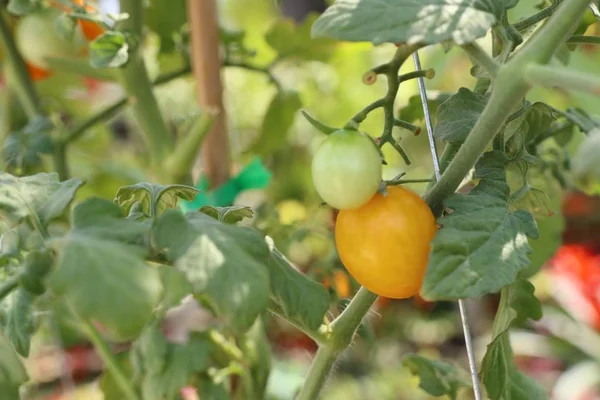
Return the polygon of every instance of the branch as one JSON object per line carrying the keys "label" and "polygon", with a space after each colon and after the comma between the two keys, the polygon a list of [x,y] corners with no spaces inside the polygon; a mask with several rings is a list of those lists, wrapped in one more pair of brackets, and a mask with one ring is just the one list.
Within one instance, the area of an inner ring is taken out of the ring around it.
{"label": "branch", "polygon": [[14,81],[8,82],[13,88],[16,93],[23,108],[29,119],[43,114],[43,109],[39,97],[29,76],[26,65],[16,46],[14,39],[6,22],[4,14],[0,12],[0,41],[5,54],[6,64],[10,71],[14,76]]}
{"label": "branch", "polygon": [[600,79],[596,74],[592,74],[575,71],[562,67],[532,64],[525,67],[524,74],[524,78],[528,83],[545,87],[554,88],[558,88],[570,91],[577,91],[586,92],[596,96],[600,94]]}
{"label": "branch", "polygon": [[598,36],[572,35],[567,41],[567,43],[572,44],[589,44],[600,45],[600,37]]}
{"label": "branch", "polygon": [[[158,170],[174,146],[174,138],[163,118],[152,90],[152,85],[147,73],[144,61],[137,49],[130,55],[130,59],[125,67],[121,69],[119,74],[120,82],[129,97],[135,115],[140,125],[149,149],[151,165]],[[123,30],[142,39],[143,17],[143,0],[120,0],[121,12],[129,14],[129,18],[123,21]]]}
{"label": "branch", "polygon": [[378,296],[363,287],[361,287],[344,311],[332,322],[331,327],[332,331],[329,342],[320,346],[313,361],[305,379],[305,382],[296,399],[297,400],[312,400],[317,399],[319,393],[323,387],[329,375],[330,371],[338,356],[342,352],[350,345],[355,334],[363,319]]}
{"label": "branch", "polygon": [[514,28],[521,32],[525,30],[543,20],[552,15],[560,3],[561,2],[557,0],[553,0],[550,6],[531,16],[521,20],[513,24]]}
{"label": "branch", "polygon": [[498,71],[499,65],[480,45],[475,42],[474,42],[461,46],[464,51],[478,64],[489,74],[493,80],[496,76]]}

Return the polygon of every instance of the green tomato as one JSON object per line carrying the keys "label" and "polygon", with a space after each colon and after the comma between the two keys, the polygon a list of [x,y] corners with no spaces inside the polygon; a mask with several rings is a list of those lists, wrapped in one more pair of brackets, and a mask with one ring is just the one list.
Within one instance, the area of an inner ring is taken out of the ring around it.
{"label": "green tomato", "polygon": [[338,130],[327,137],[315,153],[312,164],[313,181],[317,192],[326,203],[339,210],[357,208],[367,203],[375,194],[379,188],[381,182],[382,168],[382,161],[381,154],[371,138],[364,133],[353,130]]}
{"label": "green tomato", "polygon": [[39,68],[46,69],[50,69],[45,59],[50,57],[63,58],[71,58],[77,56],[81,49],[77,42],[77,37],[74,36],[72,40],[65,40],[58,33],[56,29],[55,22],[61,12],[55,9],[45,9],[28,14],[21,18],[18,23],[15,30],[15,39],[17,46],[23,57],[27,62]]}

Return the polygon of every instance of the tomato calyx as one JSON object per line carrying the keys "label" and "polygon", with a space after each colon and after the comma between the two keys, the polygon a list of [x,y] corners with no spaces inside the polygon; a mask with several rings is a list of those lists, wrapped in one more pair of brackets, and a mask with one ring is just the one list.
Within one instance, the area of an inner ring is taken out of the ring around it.
{"label": "tomato calyx", "polygon": [[327,135],[331,134],[339,130],[341,128],[337,128],[331,127],[319,121],[313,117],[307,112],[305,110],[301,110],[301,113],[311,125],[321,132]]}

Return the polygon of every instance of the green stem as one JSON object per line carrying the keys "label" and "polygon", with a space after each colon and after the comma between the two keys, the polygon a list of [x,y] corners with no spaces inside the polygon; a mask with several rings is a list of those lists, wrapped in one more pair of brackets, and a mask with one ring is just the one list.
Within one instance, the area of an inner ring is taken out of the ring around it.
{"label": "green stem", "polygon": [[414,71],[404,74],[398,76],[398,79],[399,83],[414,79],[421,77],[428,79],[433,79],[435,76],[435,70],[433,69],[429,69],[425,70],[422,70]]}
{"label": "green stem", "polygon": [[527,62],[536,62],[542,64],[547,64],[561,44],[566,42],[578,25],[581,18],[590,4],[590,0],[563,0],[554,13],[542,27],[535,32],[532,36],[516,53],[512,61],[515,65],[519,65],[523,68]]}
{"label": "green stem", "polygon": [[113,69],[100,69],[92,67],[87,59],[82,60],[80,59],[47,57],[45,60],[52,70],[63,71],[69,72],[104,81],[115,81],[117,77],[117,71]]}
{"label": "green stem", "polygon": [[525,67],[524,74],[525,80],[530,84],[553,88],[555,87],[570,91],[576,91],[587,92],[593,95],[600,95],[600,78],[595,74],[585,73],[571,70],[564,67],[530,64]]}
{"label": "green stem", "polygon": [[172,154],[166,160],[165,167],[169,174],[172,182],[183,182],[189,174],[204,139],[208,133],[218,113],[217,109],[213,111],[209,110],[204,112],[192,126],[189,133],[181,140],[177,144]]}
{"label": "green stem", "polygon": [[600,37],[598,36],[572,35],[567,41],[567,43],[572,44],[589,44],[600,45]]}
{"label": "green stem", "polygon": [[520,103],[528,90],[528,86],[520,77],[520,71],[507,65],[499,70],[496,83],[486,107],[465,141],[439,180],[424,197],[434,212],[439,212],[442,200],[457,189],[464,177],[473,166],[497,133],[501,130],[504,124],[513,111],[515,105]]}
{"label": "green stem", "polygon": [[383,107],[384,103],[384,98],[376,100],[367,106],[353,117],[351,119],[346,125],[345,128],[352,127],[363,122],[367,118],[368,114],[378,108]]}
{"label": "green stem", "polygon": [[254,72],[261,73],[265,75],[269,80],[272,83],[280,90],[282,89],[282,85],[271,71],[269,67],[263,67],[243,62],[234,62],[226,60],[223,64],[224,67],[228,67],[239,68]]}
{"label": "green stem", "polygon": [[78,317],[79,320],[84,331],[108,369],[119,388],[128,400],[139,400],[139,398],[131,384],[131,381],[121,369],[112,352],[96,328],[88,321]]}
{"label": "green stem", "polygon": [[3,282],[0,286],[0,300],[4,299],[7,296],[19,286],[19,282],[18,284],[19,279],[18,275],[15,275],[10,277]]}
{"label": "green stem", "polygon": [[521,32],[525,30],[552,15],[561,1],[554,0],[550,6],[531,16],[517,22],[513,24],[514,28]]}
{"label": "green stem", "polygon": [[61,181],[67,180],[69,177],[69,172],[68,165],[66,157],[66,144],[57,140],[54,144],[54,155],[53,153],[54,167],[55,171],[57,172]]}
{"label": "green stem", "polygon": [[350,345],[355,334],[364,317],[377,298],[378,296],[363,287],[361,287],[344,311],[333,321],[331,327],[332,331],[329,343],[320,346],[313,361],[305,379],[305,382],[296,399],[297,400],[314,400],[318,398],[319,393],[323,387],[336,360],[339,354],[343,351]]}
{"label": "green stem", "polygon": [[390,185],[396,185],[412,183],[426,183],[435,181],[430,178],[423,178],[421,179],[404,179],[392,180],[384,181],[385,184],[389,186]]}
{"label": "green stem", "polygon": [[480,45],[474,42],[461,46],[464,51],[478,64],[489,74],[492,79],[496,77],[498,71],[499,65]]}
{"label": "green stem", "polygon": [[16,93],[23,108],[29,119],[31,119],[38,115],[43,115],[43,109],[38,95],[29,76],[27,68],[25,63],[17,48],[6,21],[4,14],[0,12],[0,42],[3,48],[5,57],[5,62],[13,77],[12,82],[10,84]]}
{"label": "green stem", "polygon": [[540,135],[535,138],[530,144],[533,147],[535,147],[544,141],[551,138],[569,128],[575,127],[575,123],[569,120],[554,124],[546,131]]}
{"label": "green stem", "polygon": [[[155,169],[159,169],[174,147],[174,138],[163,118],[152,90],[152,86],[143,59],[137,49],[131,54],[129,62],[120,72],[120,82],[130,99],[134,113],[145,136],[149,150],[151,163]],[[143,7],[142,0],[121,0],[121,12],[129,14],[129,18],[123,22],[123,30],[133,33],[137,38],[142,38],[143,16]]]}
{"label": "green stem", "polygon": [[324,386],[327,380],[338,355],[339,354],[330,347],[331,346],[323,345],[318,349],[307,374],[303,385],[295,400],[317,400],[320,392]]}
{"label": "green stem", "polygon": [[79,139],[86,131],[97,124],[109,119],[112,117],[127,104],[127,98],[122,98],[101,110],[97,113],[73,127],[67,134],[60,138],[60,142],[67,144]]}

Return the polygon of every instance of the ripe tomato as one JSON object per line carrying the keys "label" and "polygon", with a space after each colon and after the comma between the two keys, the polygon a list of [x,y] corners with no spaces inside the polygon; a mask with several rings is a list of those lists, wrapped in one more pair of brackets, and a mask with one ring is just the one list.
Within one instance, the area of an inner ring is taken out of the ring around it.
{"label": "ripe tomato", "polygon": [[406,188],[395,186],[387,188],[387,195],[378,193],[366,204],[359,208],[340,211],[335,228],[335,240],[339,255],[348,272],[362,285],[374,293],[386,297],[399,299],[411,297],[419,292],[427,265],[431,241],[436,233],[435,219],[429,207],[417,194]]}
{"label": "ripe tomato", "polygon": [[381,182],[382,166],[381,156],[372,139],[364,133],[353,130],[338,130],[327,137],[315,153],[312,164],[312,174],[315,187],[322,199],[331,206],[340,210],[360,207],[369,201],[377,191]]}
{"label": "ripe tomato", "polygon": [[38,68],[45,69],[49,67],[46,61],[46,57],[75,57],[78,53],[78,49],[75,40],[68,41],[59,36],[55,28],[55,20],[61,13],[55,9],[45,9],[28,14],[20,19],[15,30],[15,39],[18,48],[25,60],[30,64]]}

